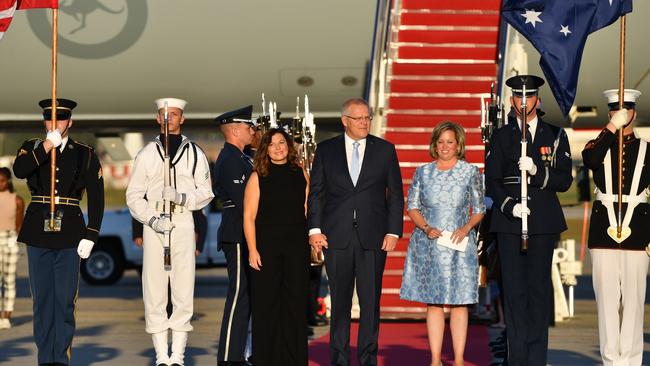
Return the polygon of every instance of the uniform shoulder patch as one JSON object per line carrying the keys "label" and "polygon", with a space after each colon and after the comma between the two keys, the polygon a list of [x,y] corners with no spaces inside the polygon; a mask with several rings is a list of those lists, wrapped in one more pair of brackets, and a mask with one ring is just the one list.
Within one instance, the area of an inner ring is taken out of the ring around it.
{"label": "uniform shoulder patch", "polygon": [[24,149],[21,148],[19,151],[18,156],[24,155],[28,154],[28,151]]}

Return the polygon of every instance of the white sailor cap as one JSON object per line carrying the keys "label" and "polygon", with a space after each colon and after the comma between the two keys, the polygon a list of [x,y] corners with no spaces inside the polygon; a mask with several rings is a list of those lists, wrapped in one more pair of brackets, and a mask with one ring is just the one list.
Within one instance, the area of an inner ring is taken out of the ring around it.
{"label": "white sailor cap", "polygon": [[187,105],[187,101],[181,99],[175,98],[162,98],[155,100],[155,104],[156,104],[158,109],[160,109],[164,108],[165,104],[166,101],[169,108],[178,108],[182,110],[184,110],[186,105]]}

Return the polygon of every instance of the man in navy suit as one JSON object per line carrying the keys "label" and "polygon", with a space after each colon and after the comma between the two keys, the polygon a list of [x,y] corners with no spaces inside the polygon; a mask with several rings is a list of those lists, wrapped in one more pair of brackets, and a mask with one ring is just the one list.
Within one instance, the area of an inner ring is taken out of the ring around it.
{"label": "man in navy suit", "polygon": [[331,365],[346,366],[350,364],[350,353],[349,340],[352,297],[355,281],[361,310],[358,340],[358,357],[360,365],[377,365],[379,322],[379,303],[382,285],[382,278],[387,252],[394,250],[398,239],[402,234],[402,227],[404,198],[400,171],[396,152],[393,145],[382,139],[369,134],[372,117],[367,102],[362,99],[350,99],[343,104],[341,118],[345,133],[318,144],[312,168],[308,206],[309,243],[318,250],[325,249],[325,262],[329,279],[332,307],[330,346]]}

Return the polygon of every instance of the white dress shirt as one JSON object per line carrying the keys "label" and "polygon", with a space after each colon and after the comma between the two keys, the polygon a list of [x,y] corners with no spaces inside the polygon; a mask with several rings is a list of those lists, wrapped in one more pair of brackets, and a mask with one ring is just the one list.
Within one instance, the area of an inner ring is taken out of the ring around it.
{"label": "white dress shirt", "polygon": [[[535,118],[528,122],[528,129],[531,135],[531,143],[533,143],[535,135],[537,123],[538,121],[538,117],[536,116]],[[518,126],[521,126],[521,119],[519,118],[517,119],[518,123]]]}
{"label": "white dress shirt", "polygon": [[[344,133],[346,156],[348,171],[351,172],[352,157],[354,149],[353,143],[356,141]],[[358,151],[359,149],[359,172],[361,171],[362,167],[365,150],[366,144],[366,137],[360,140],[356,140],[359,144]]]}

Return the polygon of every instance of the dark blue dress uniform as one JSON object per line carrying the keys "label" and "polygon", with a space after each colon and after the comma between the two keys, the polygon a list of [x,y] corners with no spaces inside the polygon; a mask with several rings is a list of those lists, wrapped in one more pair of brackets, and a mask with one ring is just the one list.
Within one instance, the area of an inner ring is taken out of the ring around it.
{"label": "dark blue dress uniform", "polygon": [[[104,188],[101,166],[93,148],[69,138],[61,151],[57,148],[55,193],[56,197],[55,216],[61,220],[61,231],[45,231],[44,227],[50,216],[50,154],[45,152],[42,139],[32,139],[24,142],[19,150],[13,166],[15,177],[26,179],[32,197],[17,241],[27,244],[29,272],[34,316],[33,324],[35,342],[38,348],[38,364],[59,364],[66,365],[70,364],[71,346],[75,328],[75,307],[78,290],[80,260],[76,249],[81,239],[87,239],[97,243],[104,207]],[[88,222],[86,225],[79,203],[87,191],[88,211]],[[59,119],[69,119],[72,107],[56,113]],[[59,100],[59,108],[69,106],[68,100]],[[50,114],[46,109],[44,119],[50,120]]]}
{"label": "dark blue dress uniform", "polygon": [[[490,231],[496,233],[501,263],[509,353],[508,365],[546,365],[548,333],[552,303],[551,267],[553,251],[561,233],[567,228],[557,194],[568,189],[572,181],[572,163],[567,136],[563,129],[544,122],[538,118],[533,142],[528,131],[528,143],[527,156],[531,157],[537,169],[536,174],[530,177],[528,185],[528,206],[531,212],[528,218],[529,243],[527,254],[520,251],[522,222],[520,218],[515,218],[512,213],[514,207],[520,200],[521,193],[519,161],[521,154],[521,132],[516,119],[494,132],[486,160],[485,171],[488,194],[494,201]],[[535,93],[529,96],[536,96],[537,89],[544,81],[537,77],[541,81],[526,85],[528,90]],[[514,95],[521,95],[521,85],[511,85]]]}
{"label": "dark blue dress uniform", "polygon": [[[230,362],[235,364],[245,362],[244,355],[246,347],[251,312],[250,301],[250,270],[248,264],[248,250],[243,231],[243,205],[245,185],[253,169],[253,164],[251,158],[233,145],[226,142],[215,163],[213,176],[215,196],[221,200],[223,207],[221,222],[218,232],[219,243],[218,248],[224,252],[226,258],[229,284],[221,327],[218,350],[218,363]],[[224,114],[215,119],[219,124],[235,123],[247,123],[251,125],[252,105],[244,108]]]}

